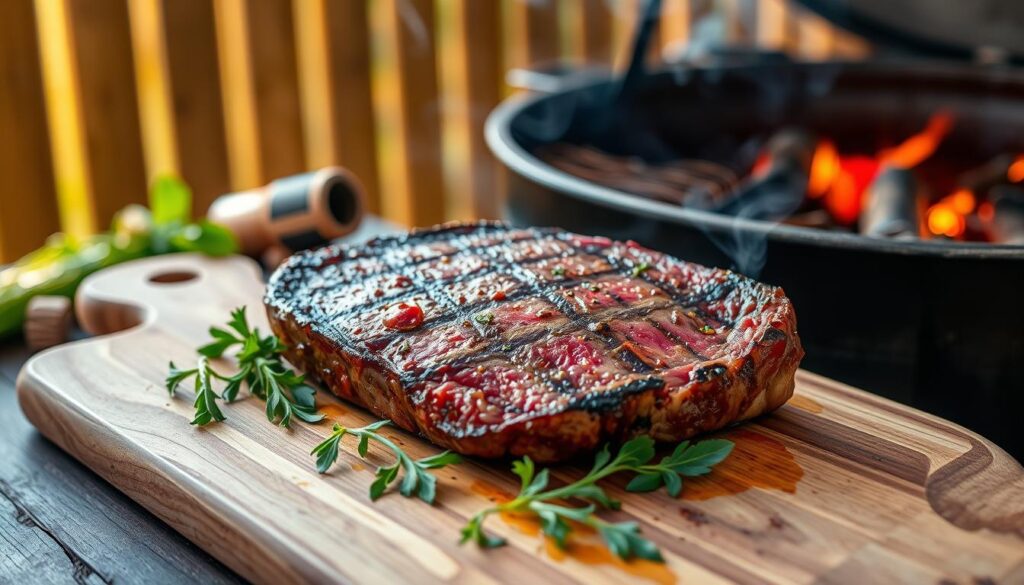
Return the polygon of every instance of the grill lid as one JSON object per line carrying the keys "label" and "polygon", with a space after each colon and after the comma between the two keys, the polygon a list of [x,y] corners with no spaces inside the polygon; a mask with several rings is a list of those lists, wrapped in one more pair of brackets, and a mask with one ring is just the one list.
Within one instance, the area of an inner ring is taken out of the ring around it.
{"label": "grill lid", "polygon": [[959,1],[931,0],[797,0],[803,5],[843,28],[866,37],[880,44],[937,57],[964,59],[985,62],[1024,62],[1024,35],[1019,33],[1024,27],[1024,2],[1017,0],[981,0]]}

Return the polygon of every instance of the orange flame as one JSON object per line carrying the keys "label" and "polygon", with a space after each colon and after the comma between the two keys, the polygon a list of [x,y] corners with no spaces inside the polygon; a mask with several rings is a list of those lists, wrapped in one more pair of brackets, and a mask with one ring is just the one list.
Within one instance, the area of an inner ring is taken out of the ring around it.
{"label": "orange flame", "polygon": [[807,189],[808,196],[812,198],[819,198],[825,195],[833,186],[840,173],[840,157],[835,145],[831,140],[825,139],[817,143],[812,160]]}
{"label": "orange flame", "polygon": [[965,220],[949,203],[943,202],[939,202],[930,208],[927,215],[927,224],[930,231],[936,235],[942,235],[950,237],[956,237],[961,236],[965,228]]}
{"label": "orange flame", "polygon": [[963,235],[966,225],[966,216],[974,211],[977,206],[977,199],[972,191],[962,187],[930,207],[926,216],[926,222],[929,230],[932,234],[937,235],[958,238]]}
{"label": "orange flame", "polygon": [[832,184],[832,188],[825,195],[824,204],[833,217],[839,222],[845,224],[852,224],[857,220],[861,212],[863,205],[864,192],[877,173],[880,164],[876,159],[864,156],[841,157],[839,172]]}
{"label": "orange flame", "polygon": [[909,169],[915,167],[933,154],[953,126],[953,116],[947,112],[939,112],[931,116],[925,128],[919,133],[910,137],[896,147],[882,151],[879,155],[879,159],[883,164],[899,168]]}
{"label": "orange flame", "polygon": [[1024,181],[1024,155],[1020,155],[1015,160],[1008,168],[1007,173],[1007,179],[1010,181],[1015,183]]}
{"label": "orange flame", "polygon": [[[879,152],[876,156],[844,156],[839,153],[834,142],[828,139],[821,140],[816,146],[808,176],[807,193],[811,199],[823,198],[823,205],[837,222],[848,225],[854,223],[858,218],[864,205],[865,192],[883,165],[900,168],[911,168],[920,164],[936,151],[944,137],[951,131],[954,120],[949,112],[938,112],[930,117],[924,129],[896,146]],[[977,204],[972,192],[955,193],[948,198],[954,214],[964,215],[972,211]],[[1019,168],[1020,178],[1024,181],[1024,155],[1021,155]],[[944,212],[939,212],[936,219],[942,225]]]}

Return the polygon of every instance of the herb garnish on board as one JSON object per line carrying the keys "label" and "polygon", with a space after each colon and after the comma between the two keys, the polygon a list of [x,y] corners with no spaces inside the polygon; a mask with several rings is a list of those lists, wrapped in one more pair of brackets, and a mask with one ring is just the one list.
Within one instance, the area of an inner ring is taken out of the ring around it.
{"label": "herb garnish on board", "polygon": [[[315,407],[315,389],[304,382],[304,377],[286,366],[281,356],[286,346],[274,335],[262,336],[258,329],[249,326],[243,306],[231,312],[231,318],[225,327],[210,327],[211,341],[197,349],[199,355],[195,369],[180,369],[171,361],[165,384],[171,396],[185,380],[194,379],[195,401],[195,417],[191,424],[200,426],[226,419],[217,401],[233,402],[244,385],[255,396],[265,401],[267,420],[289,428],[293,416],[305,422],[316,423],[325,418]],[[398,476],[400,469],[404,473],[398,491],[408,497],[415,496],[428,503],[433,503],[436,490],[436,479],[429,470],[460,462],[462,457],[448,451],[417,460],[412,458],[395,442],[377,432],[381,427],[390,424],[390,420],[381,420],[361,428],[347,429],[335,423],[330,437],[316,447],[311,454],[317,456],[317,469],[322,474],[337,460],[341,438],[347,433],[359,438],[357,452],[365,459],[371,439],[385,446],[396,455],[394,465],[378,467],[376,479],[370,487],[370,497],[375,501]],[[234,347],[239,370],[233,375],[222,374],[211,367],[210,359],[220,358]],[[219,395],[214,386],[216,380],[222,382],[224,387]]]}
{"label": "herb garnish on board", "polygon": [[[195,377],[196,415],[191,424],[202,425],[226,419],[215,402],[218,398],[228,402],[235,401],[243,384],[255,396],[265,401],[267,420],[289,428],[293,416],[307,423],[319,422],[325,417],[317,411],[315,404],[315,389],[304,382],[304,377],[286,366],[281,356],[285,347],[275,335],[262,336],[258,329],[250,328],[245,313],[245,306],[231,312],[231,318],[226,328],[210,327],[212,341],[197,350],[200,355],[196,369],[178,369],[172,361],[165,385],[172,397],[178,387],[186,378]],[[238,371],[230,376],[219,373],[209,365],[209,359],[221,358],[230,348],[239,347],[234,357],[238,360]],[[224,390],[218,395],[213,386],[214,379],[225,382]]]}
{"label": "herb garnish on board", "polygon": [[[654,442],[650,437],[640,436],[625,443],[613,459],[607,446],[597,454],[592,469],[582,478],[560,487],[548,489],[549,475],[547,468],[536,473],[534,462],[528,457],[513,463],[513,472],[522,479],[520,492],[514,499],[483,510],[472,517],[462,531],[462,542],[473,541],[484,549],[504,545],[504,539],[486,533],[482,526],[489,515],[503,512],[535,514],[540,521],[542,531],[563,549],[574,524],[586,526],[596,531],[611,551],[622,559],[641,558],[659,562],[664,561],[656,545],[642,536],[635,522],[608,522],[596,515],[597,508],[618,509],[619,503],[608,496],[598,481],[620,472],[632,472],[636,474],[625,489],[634,492],[653,491],[664,485],[671,496],[678,496],[682,487],[682,477],[693,477],[709,473],[712,467],[726,458],[734,447],[731,441],[719,439],[706,440],[691,445],[688,440],[680,443],[671,454],[655,464],[650,463],[655,454]],[[585,504],[577,508],[565,505],[571,499]]]}
{"label": "herb garnish on board", "polygon": [[378,499],[390,484],[396,480],[400,467],[403,473],[403,478],[399,488],[400,493],[407,497],[417,497],[429,504],[433,503],[436,490],[436,479],[428,470],[462,462],[460,455],[447,451],[417,460],[413,459],[391,440],[377,432],[382,427],[390,424],[390,420],[382,420],[360,428],[350,429],[334,424],[332,435],[314,448],[310,455],[317,455],[317,470],[324,474],[338,458],[340,441],[344,435],[348,434],[359,438],[357,451],[362,458],[366,458],[371,438],[389,449],[397,456],[394,465],[377,467],[375,480],[370,488],[370,496],[372,500]]}

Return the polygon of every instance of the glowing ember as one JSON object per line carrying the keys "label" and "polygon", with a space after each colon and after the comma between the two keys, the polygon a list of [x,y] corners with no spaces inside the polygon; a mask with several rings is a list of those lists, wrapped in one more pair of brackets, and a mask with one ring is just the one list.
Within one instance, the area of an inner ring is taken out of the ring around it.
{"label": "glowing ember", "polygon": [[833,186],[840,172],[840,157],[835,145],[831,140],[826,139],[819,142],[813,155],[807,190],[809,198],[819,198],[825,195]]}
{"label": "glowing ember", "polygon": [[[909,169],[919,165],[932,155],[952,128],[953,116],[946,112],[933,114],[923,130],[894,147],[880,151],[876,156],[853,155],[845,156],[839,153],[834,142],[828,139],[821,140],[816,147],[810,168],[807,189],[808,196],[813,199],[823,198],[823,204],[836,222],[847,225],[855,223],[866,203],[865,198],[867,189],[875,179],[880,169],[884,166]],[[972,212],[976,203],[973,193],[967,191],[950,195],[950,201],[955,213],[960,214],[960,210],[970,208],[964,214]],[[1020,167],[1021,177],[1024,181],[1024,155]]]}
{"label": "glowing ember", "polygon": [[878,172],[879,164],[876,159],[865,156],[850,156],[840,158],[840,171],[834,182],[831,190],[826,194],[824,202],[826,208],[838,222],[845,224],[852,224],[857,220],[863,207],[863,198],[865,190]]}
{"label": "glowing ember", "polygon": [[1007,170],[1007,179],[1015,183],[1024,181],[1024,155],[1022,155],[1017,157]]}
{"label": "glowing ember", "polygon": [[978,215],[979,219],[986,223],[990,222],[994,219],[995,215],[995,209],[993,204],[986,201],[981,204],[978,209]]}
{"label": "glowing ember", "polygon": [[960,215],[967,215],[974,211],[976,204],[976,199],[973,193],[968,189],[961,188],[944,199],[948,202],[954,211]]}
{"label": "glowing ember", "polygon": [[923,131],[907,139],[897,147],[882,151],[879,156],[881,163],[892,166],[907,169],[917,166],[932,155],[952,128],[953,118],[949,112],[938,112],[931,117]]}
{"label": "glowing ember", "polygon": [[932,206],[928,211],[927,220],[928,229],[935,235],[942,235],[950,237],[955,237],[959,236],[963,233],[965,226],[964,218],[955,210],[951,204],[945,202],[941,202]]}

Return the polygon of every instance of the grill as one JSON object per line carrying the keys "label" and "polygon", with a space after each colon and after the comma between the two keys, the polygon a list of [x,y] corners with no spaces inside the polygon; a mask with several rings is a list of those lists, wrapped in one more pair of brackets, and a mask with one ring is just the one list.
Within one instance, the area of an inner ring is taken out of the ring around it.
{"label": "grill", "polygon": [[[1011,433],[1024,401],[1024,306],[1018,300],[1024,287],[1023,204],[1010,169],[1024,149],[1024,74],[1008,59],[989,65],[907,56],[852,63],[798,63],[772,56],[731,54],[707,65],[670,64],[617,79],[577,79],[552,93],[521,96],[502,104],[488,120],[488,142],[508,169],[507,217],[519,225],[557,225],[570,230],[633,240],[688,260],[731,268],[783,287],[794,302],[807,352],[804,367],[942,415],[982,432],[1021,458],[1024,441]],[[830,146],[835,157],[870,159],[872,166],[858,188],[858,203],[845,216],[834,195],[808,196],[816,161],[828,156]],[[919,136],[938,138],[910,164],[881,164],[884,155]],[[958,190],[969,187],[974,200],[969,210]],[[862,16],[855,26],[873,22]]]}

